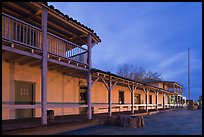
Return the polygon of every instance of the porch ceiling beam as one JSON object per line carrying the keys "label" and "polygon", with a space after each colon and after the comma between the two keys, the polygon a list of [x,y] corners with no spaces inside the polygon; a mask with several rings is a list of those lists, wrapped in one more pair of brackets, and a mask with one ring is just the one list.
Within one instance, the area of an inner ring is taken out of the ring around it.
{"label": "porch ceiling beam", "polygon": [[5,50],[15,53],[27,56],[39,59],[41,59],[43,58],[39,55],[35,54],[25,51],[17,49],[3,45],[2,46],[2,50]]}
{"label": "porch ceiling beam", "polygon": [[[87,37],[89,35],[83,34],[79,36],[76,36],[69,39],[83,38],[83,37]],[[86,42],[87,43],[87,42]],[[88,44],[87,45],[88,45]]]}
{"label": "porch ceiling beam", "polygon": [[66,73],[74,73],[72,74],[76,73],[80,73],[78,71],[74,71],[76,70],[71,68],[65,68],[67,69],[59,72]]}
{"label": "porch ceiling beam", "polygon": [[[55,24],[49,21],[48,24],[48,26],[51,26],[56,29],[69,34],[70,35],[76,37],[78,37],[78,35],[71,32],[67,30],[66,31],[62,28]],[[66,38],[71,39],[69,37]],[[57,34],[59,34],[58,32]],[[48,29],[49,29],[49,28],[48,27]]]}
{"label": "porch ceiling beam", "polygon": [[74,65],[63,62],[60,62],[60,61],[49,58],[47,59],[49,63],[50,62],[54,63],[68,67],[75,68],[73,69],[78,69],[83,71],[87,71],[89,70],[81,67],[78,67]]}
{"label": "porch ceiling beam", "polygon": [[66,72],[67,70],[71,70],[70,69],[66,67],[63,67],[56,70],[59,72]]}
{"label": "porch ceiling beam", "polygon": [[7,5],[8,3],[10,7],[12,7],[18,11],[22,11],[23,13],[32,14],[34,14],[24,8],[18,5],[18,3],[11,2],[7,2]]}
{"label": "porch ceiling beam", "polygon": [[37,66],[41,66],[42,62],[41,64],[41,60],[37,61],[39,62],[35,62],[29,65],[32,67]]}
{"label": "porch ceiling beam", "polygon": [[33,18],[34,17],[36,17],[42,14],[42,9],[37,10],[33,15],[32,13],[32,15],[27,17],[26,19],[29,20]]}
{"label": "porch ceiling beam", "polygon": [[40,60],[32,60],[34,61],[27,63],[30,65],[36,63],[40,63],[42,61]]}
{"label": "porch ceiling beam", "polygon": [[37,61],[33,58],[28,58],[30,59],[27,59],[18,63],[21,65],[24,65],[29,63]]}
{"label": "porch ceiling beam", "polygon": [[64,68],[64,66],[58,65],[54,65],[52,66],[48,66],[48,69],[51,70],[55,70],[60,68]]}
{"label": "porch ceiling beam", "polygon": [[9,63],[14,62],[18,59],[26,57],[18,54],[14,56],[9,58],[7,61]]}
{"label": "porch ceiling beam", "polygon": [[75,77],[81,78],[85,78],[87,76],[73,74],[69,73],[61,73],[64,75]]}

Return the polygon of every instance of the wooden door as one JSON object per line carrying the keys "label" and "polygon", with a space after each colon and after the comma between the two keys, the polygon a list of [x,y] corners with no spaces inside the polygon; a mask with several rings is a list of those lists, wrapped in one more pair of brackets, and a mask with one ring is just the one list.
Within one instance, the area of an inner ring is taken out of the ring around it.
{"label": "wooden door", "polygon": [[[33,88],[34,90],[33,84],[32,84],[28,82],[15,81],[15,104],[20,105],[20,104],[27,105],[32,105],[34,102],[34,93]],[[30,118],[34,117],[34,109],[16,109],[16,119],[26,118]]]}

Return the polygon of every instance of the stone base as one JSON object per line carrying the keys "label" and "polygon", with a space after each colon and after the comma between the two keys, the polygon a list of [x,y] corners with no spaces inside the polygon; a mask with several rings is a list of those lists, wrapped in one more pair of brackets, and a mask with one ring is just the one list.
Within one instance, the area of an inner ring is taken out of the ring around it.
{"label": "stone base", "polygon": [[117,125],[127,128],[137,128],[144,127],[145,125],[143,116],[133,116],[123,115],[119,115],[117,118]]}

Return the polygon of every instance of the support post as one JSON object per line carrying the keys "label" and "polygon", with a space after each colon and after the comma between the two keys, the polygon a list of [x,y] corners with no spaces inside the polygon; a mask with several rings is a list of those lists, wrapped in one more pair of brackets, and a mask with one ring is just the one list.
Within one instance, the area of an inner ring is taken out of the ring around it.
{"label": "support post", "polygon": [[41,121],[42,125],[46,125],[47,123],[47,97],[46,99],[47,95],[47,21],[48,13],[47,9],[44,8],[42,11],[42,49],[43,54],[42,61],[41,78],[41,93],[42,91],[41,96]]}
{"label": "support post", "polygon": [[88,93],[87,91],[88,97],[87,95],[88,99],[87,97],[88,101],[88,114],[87,115],[88,119],[92,119],[92,113],[91,98],[91,82],[92,78],[91,73],[92,64],[91,53],[91,49],[92,43],[91,42],[92,38],[91,35],[88,35],[88,40],[87,38],[88,43],[87,41],[88,45],[88,76],[87,81],[88,89]]}
{"label": "support post", "polygon": [[146,95],[146,112],[148,112],[148,89],[146,88],[147,89],[143,88],[144,91]]}
{"label": "support post", "polygon": [[156,92],[156,109],[158,112],[158,96],[159,92],[157,90]]}
{"label": "support post", "polygon": [[168,96],[169,104],[169,111],[171,108],[171,95]]}
{"label": "support post", "polygon": [[175,95],[173,95],[174,103],[174,110],[175,108],[175,102],[176,104],[175,100],[176,102]]}
{"label": "support post", "polygon": [[165,93],[163,93],[163,110],[165,110]]}
{"label": "support post", "polygon": [[175,99],[176,97],[176,108],[178,108],[178,96],[176,95]]}
{"label": "support post", "polygon": [[111,101],[112,95],[111,91],[112,87],[111,89],[112,84],[111,77],[109,77],[108,90],[108,105],[109,103],[108,108],[108,114],[111,118],[112,114],[112,110],[111,112],[112,106],[112,102]]}
{"label": "support post", "polygon": [[178,106],[180,109],[180,96],[178,96]]}
{"label": "support post", "polygon": [[136,88],[136,86],[134,89],[134,84],[132,84],[131,97],[132,101],[130,102],[132,103],[131,110],[132,114],[134,114],[134,95]]}

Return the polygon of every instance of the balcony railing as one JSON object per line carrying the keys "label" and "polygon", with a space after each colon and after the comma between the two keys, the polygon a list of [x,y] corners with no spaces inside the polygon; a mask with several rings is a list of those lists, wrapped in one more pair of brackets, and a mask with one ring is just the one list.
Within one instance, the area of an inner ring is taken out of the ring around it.
{"label": "balcony railing", "polygon": [[[4,13],[2,13],[2,38],[12,42],[15,42],[20,44],[26,47],[30,47],[41,50],[42,48],[42,29],[41,29],[23,21]],[[71,59],[81,63],[87,64],[87,49],[84,48],[67,40],[60,37],[49,32],[48,31],[47,35],[48,53],[51,54],[62,57]]]}

